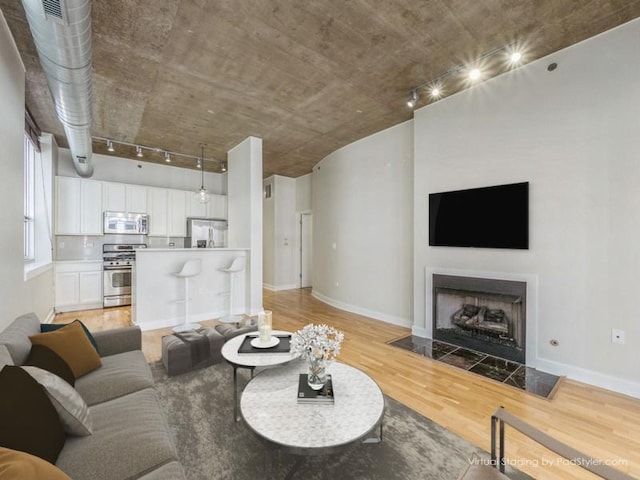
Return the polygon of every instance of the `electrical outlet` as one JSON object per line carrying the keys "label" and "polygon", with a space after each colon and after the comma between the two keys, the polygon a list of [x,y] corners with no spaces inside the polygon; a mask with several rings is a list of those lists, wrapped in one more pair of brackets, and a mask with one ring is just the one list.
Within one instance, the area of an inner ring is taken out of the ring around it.
{"label": "electrical outlet", "polygon": [[625,344],[625,331],[623,330],[616,329],[612,329],[611,334],[611,339],[612,343],[621,344]]}

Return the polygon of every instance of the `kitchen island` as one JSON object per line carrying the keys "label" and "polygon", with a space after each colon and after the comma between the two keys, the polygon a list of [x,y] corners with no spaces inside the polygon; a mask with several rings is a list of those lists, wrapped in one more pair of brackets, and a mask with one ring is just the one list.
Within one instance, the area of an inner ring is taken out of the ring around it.
{"label": "kitchen island", "polygon": [[[197,259],[201,260],[202,270],[200,274],[189,279],[190,299],[190,321],[195,322],[217,318],[228,314],[230,281],[229,274],[219,270],[229,266],[236,256],[249,256],[249,250],[241,248],[149,248],[136,251],[136,262],[132,280],[132,302],[131,309],[132,321],[143,330],[150,330],[179,325],[184,322],[184,280],[172,274],[181,270],[186,261]],[[233,298],[234,314],[244,314],[247,310],[247,270],[236,273]]]}

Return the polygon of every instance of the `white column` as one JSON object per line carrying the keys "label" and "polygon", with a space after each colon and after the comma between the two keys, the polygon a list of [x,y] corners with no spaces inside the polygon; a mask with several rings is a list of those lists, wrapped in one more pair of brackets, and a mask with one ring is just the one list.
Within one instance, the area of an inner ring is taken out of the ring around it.
{"label": "white column", "polygon": [[249,137],[228,152],[228,164],[227,183],[228,197],[229,247],[236,248],[246,248],[250,249],[246,272],[246,304],[249,310],[248,314],[254,315],[262,310],[262,227],[262,183],[262,139],[254,137]]}

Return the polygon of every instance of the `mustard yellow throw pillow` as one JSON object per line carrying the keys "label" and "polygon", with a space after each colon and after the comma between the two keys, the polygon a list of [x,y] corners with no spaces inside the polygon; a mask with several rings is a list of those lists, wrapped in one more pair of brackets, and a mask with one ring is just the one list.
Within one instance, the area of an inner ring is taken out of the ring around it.
{"label": "mustard yellow throw pillow", "polygon": [[52,480],[71,480],[71,478],[54,465],[40,458],[30,454],[6,448],[0,447],[0,479],[13,480],[43,479]]}
{"label": "mustard yellow throw pillow", "polygon": [[59,355],[70,367],[76,379],[102,366],[100,358],[97,352],[88,339],[79,322],[73,322],[55,331],[51,332],[34,335],[29,337],[32,344],[45,346],[49,348]]}

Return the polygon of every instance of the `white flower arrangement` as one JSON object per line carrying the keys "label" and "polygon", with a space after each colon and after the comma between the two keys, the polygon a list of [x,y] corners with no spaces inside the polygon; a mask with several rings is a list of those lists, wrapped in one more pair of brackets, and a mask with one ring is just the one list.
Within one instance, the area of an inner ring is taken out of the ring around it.
{"label": "white flower arrangement", "polygon": [[291,340],[291,352],[295,354],[301,354],[310,360],[319,359],[321,358],[327,361],[332,360],[338,356],[344,335],[342,332],[331,326],[324,324],[308,324],[301,330],[294,333]]}

